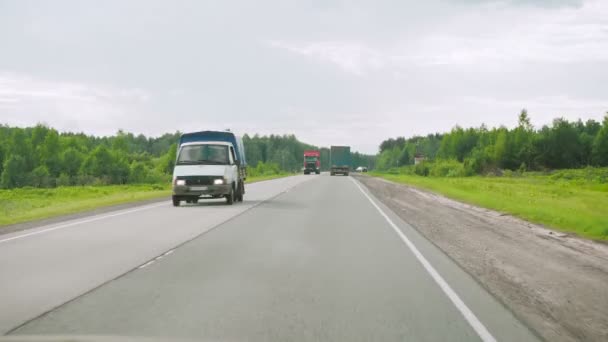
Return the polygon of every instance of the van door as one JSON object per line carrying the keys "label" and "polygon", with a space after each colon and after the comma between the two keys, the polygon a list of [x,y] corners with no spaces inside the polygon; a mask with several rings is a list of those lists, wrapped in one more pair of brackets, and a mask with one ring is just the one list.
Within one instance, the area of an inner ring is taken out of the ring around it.
{"label": "van door", "polygon": [[239,182],[240,182],[239,175],[238,167],[236,164],[236,159],[237,161],[235,154],[234,147],[230,146],[230,157],[229,155],[232,172],[232,176],[234,177],[235,185],[235,186],[238,190]]}

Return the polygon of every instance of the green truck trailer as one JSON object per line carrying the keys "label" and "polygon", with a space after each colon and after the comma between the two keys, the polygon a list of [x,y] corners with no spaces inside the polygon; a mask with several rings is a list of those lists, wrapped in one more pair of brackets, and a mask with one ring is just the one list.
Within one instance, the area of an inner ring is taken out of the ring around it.
{"label": "green truck trailer", "polygon": [[348,176],[351,168],[351,155],[349,146],[331,146],[330,151],[330,164],[331,166],[330,171],[330,175],[333,176],[337,174]]}

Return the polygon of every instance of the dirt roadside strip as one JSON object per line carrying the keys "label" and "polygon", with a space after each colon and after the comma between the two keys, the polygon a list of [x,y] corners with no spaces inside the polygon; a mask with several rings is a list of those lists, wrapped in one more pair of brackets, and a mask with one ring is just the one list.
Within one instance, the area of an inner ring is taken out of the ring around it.
{"label": "dirt roadside strip", "polygon": [[380,200],[458,263],[462,268],[474,277],[492,294],[547,341],[608,341],[608,245],[574,237],[498,212],[461,203],[430,192],[368,176],[356,177]]}

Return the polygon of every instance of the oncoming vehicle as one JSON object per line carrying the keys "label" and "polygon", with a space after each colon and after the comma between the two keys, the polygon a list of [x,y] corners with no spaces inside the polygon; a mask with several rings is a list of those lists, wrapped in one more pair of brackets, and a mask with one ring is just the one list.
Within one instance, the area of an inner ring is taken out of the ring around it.
{"label": "oncoming vehicle", "polygon": [[320,151],[316,150],[305,150],[304,155],[303,170],[304,174],[312,174],[310,173],[320,174]]}
{"label": "oncoming vehicle", "polygon": [[245,193],[244,182],[246,178],[246,165],[242,141],[231,132],[225,132],[205,131],[181,135],[173,176],[173,191],[172,200],[174,206],[179,206],[181,201],[189,203],[197,203],[200,198],[225,198],[228,205],[238,201],[242,201]]}

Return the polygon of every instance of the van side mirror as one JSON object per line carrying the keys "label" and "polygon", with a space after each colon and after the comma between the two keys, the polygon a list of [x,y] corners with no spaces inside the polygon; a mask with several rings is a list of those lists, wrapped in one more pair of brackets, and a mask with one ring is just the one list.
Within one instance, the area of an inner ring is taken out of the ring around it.
{"label": "van side mirror", "polygon": [[238,160],[235,160],[235,164],[238,166],[242,165],[241,164],[240,160],[236,159]]}

